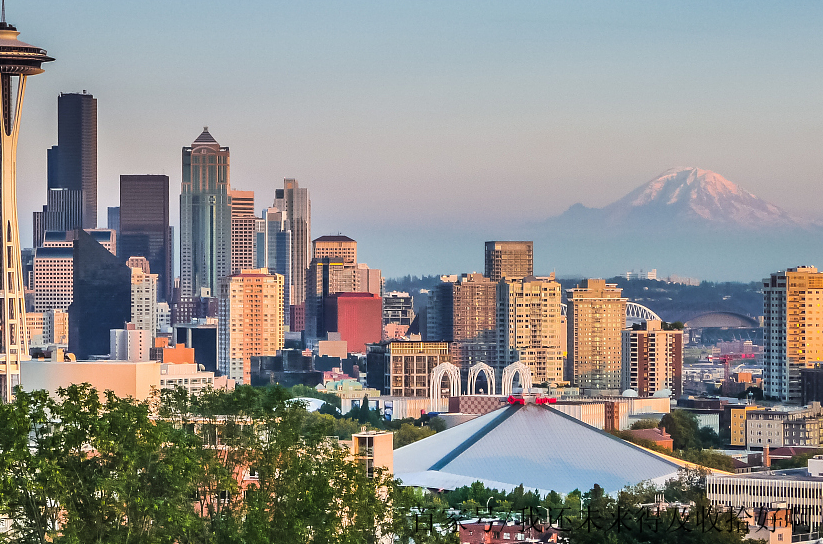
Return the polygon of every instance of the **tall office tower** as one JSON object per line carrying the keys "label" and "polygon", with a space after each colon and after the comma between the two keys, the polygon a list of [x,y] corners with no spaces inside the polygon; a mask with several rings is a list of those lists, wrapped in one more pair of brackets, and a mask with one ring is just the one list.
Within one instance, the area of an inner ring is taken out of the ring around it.
{"label": "tall office tower", "polygon": [[296,305],[303,303],[307,293],[306,276],[310,261],[311,237],[311,203],[308,190],[304,188],[299,188],[298,183],[295,179],[284,179],[284,189],[276,189],[275,194],[274,207],[283,212],[288,228],[292,233],[291,284],[291,304]]}
{"label": "tall office tower", "polygon": [[78,359],[85,359],[93,355],[101,355],[109,353],[109,330],[123,327],[131,319],[131,270],[117,257],[94,239],[93,235],[81,230],[75,231],[76,238],[73,242],[73,300],[68,310],[69,316],[69,350],[76,355]]}
{"label": "tall office tower", "polygon": [[486,241],[485,246],[485,276],[496,282],[504,278],[520,278],[533,275],[533,241]]}
{"label": "tall office tower", "polygon": [[148,331],[151,338],[155,337],[158,328],[157,319],[157,307],[158,275],[146,272],[140,267],[131,267],[131,322],[140,330]]}
{"label": "tall office tower", "polygon": [[290,327],[291,289],[291,273],[292,243],[291,232],[288,228],[283,212],[273,207],[263,211],[262,225],[259,225],[257,234],[256,249],[257,256],[256,263],[256,268],[266,268],[270,274],[279,274],[284,276],[284,325]]}
{"label": "tall office tower", "polygon": [[480,274],[473,273],[460,276],[441,276],[441,282],[430,291],[427,312],[427,340],[450,342],[452,362],[461,368],[461,374],[466,377],[470,366],[481,362],[489,365],[496,370],[499,379],[502,369],[499,365],[497,349],[497,284]]}
{"label": "tall office tower", "polygon": [[548,277],[529,276],[518,279],[507,279],[500,282],[498,292],[498,316],[500,360],[500,366],[504,367],[518,361],[528,366],[531,371],[533,384],[563,382],[563,371],[564,355],[562,351],[562,337],[567,333],[563,327],[561,300],[561,287],[552,274]]}
{"label": "tall office tower", "polygon": [[272,275],[265,269],[248,270],[226,277],[221,281],[219,294],[218,349],[218,369],[222,374],[243,384],[251,384],[251,356],[275,355],[284,345],[283,310],[284,277],[278,274]]}
{"label": "tall office tower", "polygon": [[231,202],[231,212],[233,217],[255,216],[256,214],[255,210],[254,191],[230,190]]}
{"label": "tall office tower", "polygon": [[107,228],[113,230],[117,233],[118,237],[120,236],[120,206],[114,207],[107,207]]}
{"label": "tall office tower", "polygon": [[667,389],[672,392],[675,400],[682,395],[683,334],[681,330],[663,330],[660,320],[650,320],[622,331],[622,350],[621,391],[631,389],[637,392],[640,397],[647,397]]}
{"label": "tall office tower", "polygon": [[357,291],[357,269],[353,264],[344,262],[344,258],[336,257],[312,258],[306,278],[305,315],[305,329],[306,337],[315,339],[323,337],[327,332],[325,328],[324,307],[324,298],[332,294]]}
{"label": "tall office tower", "polygon": [[141,256],[148,259],[152,272],[158,275],[158,300],[171,300],[173,275],[172,247],[169,234],[170,228],[169,221],[169,177],[164,175],[120,175],[119,248],[118,254],[124,259],[133,256]]}
{"label": "tall office tower", "polygon": [[231,202],[231,270],[233,274],[245,269],[252,269],[256,267],[256,249],[257,227],[258,218],[255,217],[254,208],[254,191],[248,191],[230,190]]}
{"label": "tall office tower", "polygon": [[[22,274],[16,194],[16,153],[25,87],[28,76],[42,73],[41,64],[52,60],[43,49],[18,41],[16,28],[5,21],[4,13],[0,25],[0,92],[2,96],[0,116],[0,225],[2,229],[4,247],[0,267],[0,354],[0,402],[9,402],[15,389],[20,383],[20,362],[29,359],[26,323],[24,291]],[[12,83],[16,79],[16,88]]]}
{"label": "tall office tower", "polygon": [[180,243],[181,253],[180,257],[181,291],[183,297],[199,296],[203,287],[209,289],[211,293],[217,293],[221,278],[230,274],[231,258],[231,225],[229,148],[220,146],[208,131],[208,126],[203,131],[190,147],[183,147],[182,189],[180,199]]}
{"label": "tall office tower", "polygon": [[48,231],[67,231],[82,228],[83,220],[82,212],[83,202],[83,191],[65,188],[49,188],[47,194],[47,203],[45,219],[45,229]]}
{"label": "tall office tower", "polygon": [[357,242],[349,237],[340,235],[326,235],[315,239],[312,243],[313,248],[312,257],[316,259],[321,259],[325,257],[336,258],[341,258],[345,264],[353,264],[357,263]]}
{"label": "tall office tower", "polygon": [[620,375],[622,346],[621,333],[625,327],[626,315],[626,299],[622,297],[622,291],[614,284],[607,284],[603,279],[587,279],[575,288],[567,291],[568,346],[567,378],[577,386],[592,392],[605,391],[614,392],[619,390],[621,383]]}
{"label": "tall office tower", "polygon": [[49,150],[49,162],[52,166],[52,157],[56,152],[56,185],[49,185],[49,189],[59,188],[82,191],[82,228],[97,228],[97,100],[85,91],[82,93],[61,93],[58,98],[58,145]]}
{"label": "tall office tower", "polygon": [[46,205],[44,205],[41,211],[33,211],[32,232],[33,248],[41,247],[44,234],[46,230],[45,225],[46,216],[48,209]]}
{"label": "tall office tower", "polygon": [[820,364],[823,357],[823,311],[819,308],[823,297],[823,274],[814,267],[801,266],[774,273],[763,280],[764,314],[764,357],[763,394],[773,399],[794,404],[801,403],[801,389],[800,370]]}

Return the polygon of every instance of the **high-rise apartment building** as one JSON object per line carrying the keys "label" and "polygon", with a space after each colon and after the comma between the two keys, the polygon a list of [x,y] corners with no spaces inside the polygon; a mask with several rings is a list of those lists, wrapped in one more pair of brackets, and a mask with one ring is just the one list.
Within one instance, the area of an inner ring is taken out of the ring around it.
{"label": "high-rise apartment building", "polygon": [[274,356],[284,345],[283,307],[284,279],[282,275],[269,274],[267,269],[244,270],[221,280],[219,295],[218,350],[217,368],[222,374],[243,384],[251,384],[251,356]]}
{"label": "high-rise apartment building", "polygon": [[520,278],[533,275],[533,241],[486,241],[485,246],[485,276],[496,282],[504,278]]}
{"label": "high-rise apartment building", "polygon": [[82,192],[82,228],[97,228],[97,100],[91,95],[84,91],[80,93],[61,93],[58,98],[58,145],[49,151],[49,163],[56,162],[56,177],[49,176],[49,189],[60,188]]}
{"label": "high-rise apartment building", "polygon": [[50,346],[55,345],[66,347],[68,343],[68,316],[67,312],[56,310],[49,310],[42,313],[27,312],[27,326],[29,330],[30,348],[46,349]]}
{"label": "high-rise apartment building", "polygon": [[119,248],[118,254],[124,259],[134,256],[141,256],[148,259],[152,272],[158,276],[158,299],[167,301],[171,299],[173,280],[172,246],[170,238],[170,222],[169,177],[164,175],[120,175]]}
{"label": "high-rise apartment building", "polygon": [[114,329],[110,330],[109,338],[110,342],[109,356],[113,360],[136,362],[149,360],[150,350],[152,343],[152,336],[148,331],[141,329],[133,323],[127,323],[123,329]]}
{"label": "high-rise apartment building", "polygon": [[802,266],[774,273],[763,280],[764,314],[764,351],[763,394],[773,399],[799,405],[802,395],[800,370],[819,364],[823,361],[823,311],[821,307],[823,295],[823,274],[814,267]]}
{"label": "high-rise apartment building", "polygon": [[622,331],[622,347],[621,392],[630,389],[636,391],[640,397],[647,397],[664,390],[670,390],[674,398],[679,398],[682,394],[683,339],[681,330],[663,330],[660,320],[649,320],[643,323]]}
{"label": "high-rise apartment building", "polygon": [[494,368],[499,379],[503,368],[499,365],[497,345],[497,283],[477,273],[459,276],[441,276],[441,283],[435,286],[429,293],[427,313],[427,340],[450,342],[451,358],[453,363],[459,367],[464,378],[468,375],[468,367],[478,363],[485,363]]}
{"label": "high-rise apartment building", "polygon": [[191,145],[182,149],[182,189],[180,199],[181,234],[180,239],[180,262],[181,294],[187,297],[199,295],[204,287],[212,293],[218,293],[220,280],[231,272],[231,224],[229,147],[221,147],[204,126],[203,131]]}
{"label": "high-rise apartment building", "polygon": [[257,231],[256,250],[256,268],[266,268],[270,274],[279,274],[284,276],[284,325],[290,327],[291,301],[292,300],[291,289],[292,285],[291,280],[292,267],[291,263],[292,253],[292,237],[283,212],[273,207],[263,210],[262,224],[259,224]]}
{"label": "high-rise apartment building", "polygon": [[530,369],[533,383],[538,384],[546,382],[553,385],[563,380],[564,355],[562,351],[562,337],[566,332],[563,326],[561,299],[561,286],[552,276],[546,277],[527,276],[519,279],[505,279],[499,283],[497,303],[499,338],[498,342],[500,366],[504,367],[516,362],[521,362]]}
{"label": "high-rise apartment building", "polygon": [[577,386],[589,391],[618,391],[621,385],[621,377],[622,331],[625,327],[627,299],[622,298],[622,290],[614,284],[607,284],[603,279],[587,279],[575,288],[567,291],[567,301],[568,337],[567,378]]}
{"label": "high-rise apartment building", "polygon": [[358,292],[367,292],[382,297],[383,294],[384,280],[380,269],[371,268],[365,263],[357,263],[356,268],[356,288]]}
{"label": "high-rise apartment building", "polygon": [[158,327],[157,293],[158,289],[158,275],[145,272],[141,267],[131,267],[131,321],[138,330],[148,331],[150,337],[155,338]]}
{"label": "high-rise apartment building", "polygon": [[284,188],[275,190],[274,207],[284,213],[284,219],[287,223],[287,230],[291,230],[291,264],[292,268],[291,277],[291,304],[296,305],[303,303],[307,294],[306,275],[310,263],[311,235],[311,203],[308,190],[304,188],[300,188],[296,180],[286,178],[284,182]]}

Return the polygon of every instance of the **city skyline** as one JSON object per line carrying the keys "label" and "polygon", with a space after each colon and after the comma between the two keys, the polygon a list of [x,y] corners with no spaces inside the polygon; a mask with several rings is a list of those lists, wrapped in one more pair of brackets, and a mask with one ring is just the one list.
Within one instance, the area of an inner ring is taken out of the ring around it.
{"label": "city skyline", "polygon": [[[296,178],[314,194],[315,235],[342,232],[361,242],[362,259],[382,267],[387,274],[471,272],[467,259],[447,262],[448,250],[478,233],[488,239],[509,238],[478,219],[494,214],[503,230],[560,214],[575,202],[602,207],[672,166],[688,164],[717,171],[761,197],[790,210],[813,211],[818,178],[820,133],[814,92],[818,76],[802,67],[813,64],[823,46],[815,27],[822,8],[813,4],[748,9],[706,4],[687,7],[523,4],[517,8],[491,3],[467,11],[462,3],[405,6],[358,2],[327,11],[312,3],[302,5],[249,3],[227,9],[207,1],[194,16],[198,24],[179,27],[189,14],[181,7],[156,3],[108,8],[108,18],[90,16],[103,4],[89,1],[61,7],[37,1],[9,6],[8,17],[61,59],[31,92],[20,157],[21,199],[23,243],[27,245],[32,210],[40,209],[46,181],[46,149],[55,143],[57,94],[87,90],[99,99],[99,213],[118,202],[116,179],[125,174],[168,174],[174,203],[181,176],[178,150],[198,127],[208,124],[219,141],[235,150],[233,187],[255,191],[259,210],[268,206],[282,178]],[[421,248],[442,230],[450,232],[415,269],[404,268],[402,253],[392,251],[379,227],[389,221],[395,231],[416,233]],[[208,62],[227,64],[240,48],[260,51],[253,60],[233,62],[219,82],[212,77]],[[538,271],[567,273],[559,259],[543,255]],[[365,216],[350,213],[362,200],[385,202]],[[112,67],[103,77],[90,69],[101,63]],[[666,268],[666,263],[637,262],[636,266]],[[160,86],[146,73],[166,73]],[[748,275],[757,279],[771,268],[766,265]],[[451,201],[461,198],[460,213],[454,213]],[[240,77],[239,100],[230,100]],[[180,225],[173,206],[171,224]]]}

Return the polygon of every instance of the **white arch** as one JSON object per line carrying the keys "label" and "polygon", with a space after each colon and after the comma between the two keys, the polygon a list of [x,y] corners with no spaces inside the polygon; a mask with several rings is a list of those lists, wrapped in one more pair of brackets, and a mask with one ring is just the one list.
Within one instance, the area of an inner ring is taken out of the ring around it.
{"label": "white arch", "polygon": [[627,302],[626,307],[626,317],[644,320],[646,321],[651,320],[662,320],[656,313],[643,305],[632,302]]}
{"label": "white arch", "polygon": [[444,375],[448,375],[450,383],[450,396],[459,396],[460,392],[460,373],[458,367],[451,363],[445,362],[438,365],[432,369],[430,377],[430,410],[435,412],[438,408],[438,401],[440,397],[440,392],[441,382]]}
{"label": "white arch", "polygon": [[476,379],[482,371],[486,376],[488,384],[488,395],[495,395],[495,379],[494,370],[488,365],[481,362],[470,367],[469,371],[468,386],[468,395],[476,395]]}
{"label": "white arch", "polygon": [[516,362],[504,368],[501,385],[501,392],[503,396],[508,396],[512,394],[513,385],[513,381],[515,374],[519,373],[524,393],[527,393],[530,389],[532,385],[532,378],[530,369],[524,364],[520,362]]}
{"label": "white arch", "polygon": [[[646,321],[651,320],[662,320],[658,315],[647,307],[634,302],[627,302],[626,307],[626,314],[627,322],[637,319]],[[561,315],[567,315],[567,304],[561,302]]]}

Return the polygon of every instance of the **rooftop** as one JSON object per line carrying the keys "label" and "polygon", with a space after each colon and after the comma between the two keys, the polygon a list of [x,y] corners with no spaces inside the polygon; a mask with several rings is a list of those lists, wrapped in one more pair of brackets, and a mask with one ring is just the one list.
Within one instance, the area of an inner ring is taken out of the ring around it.
{"label": "rooftop", "polygon": [[660,484],[676,476],[680,465],[664,457],[608,434],[573,418],[551,407],[528,404],[505,407],[399,449],[395,451],[395,474],[405,485],[438,489],[454,489],[481,480],[487,487],[510,491],[519,485],[545,493],[553,490],[564,493],[577,489],[589,489],[596,483],[610,493],[645,480]]}
{"label": "rooftop", "polygon": [[349,237],[341,235],[326,235],[315,239],[313,242],[356,242]]}

